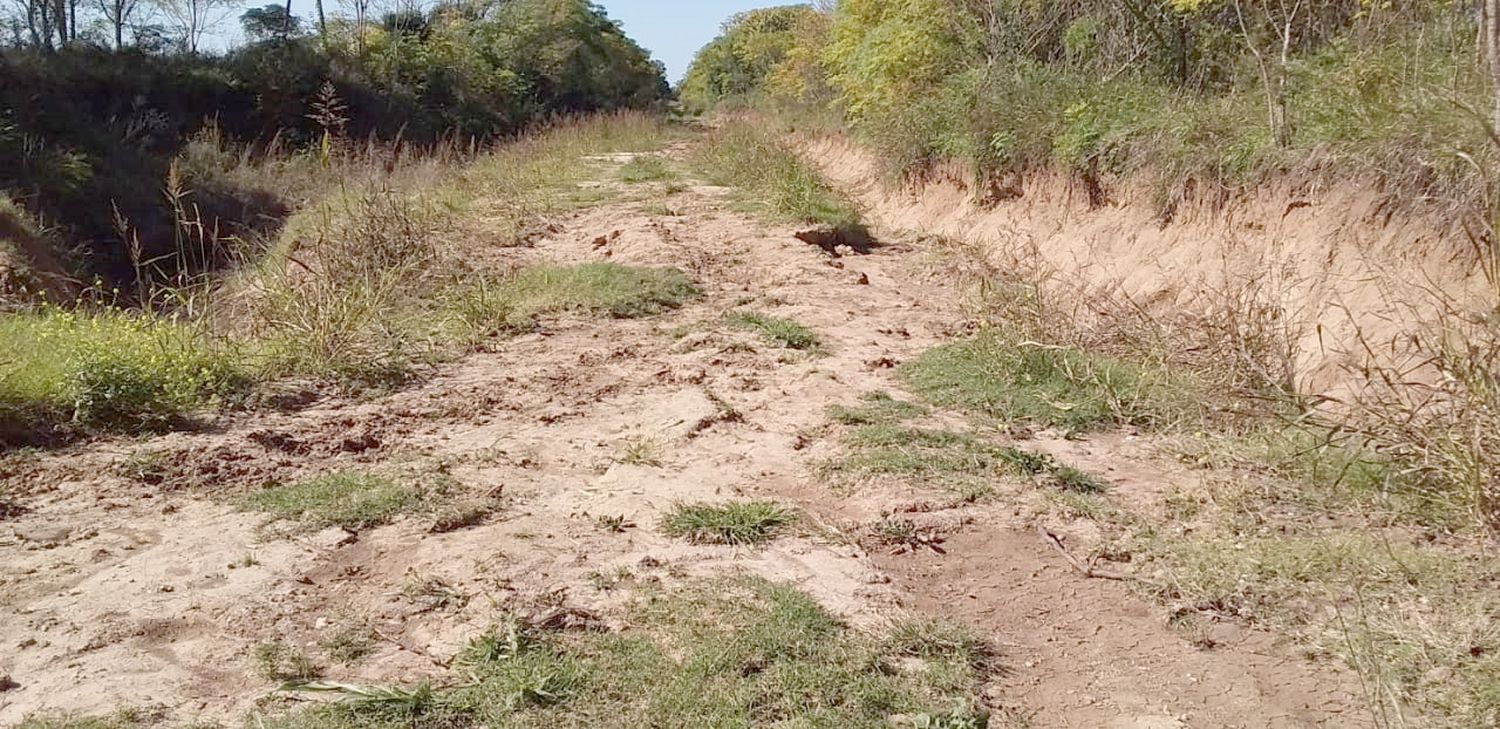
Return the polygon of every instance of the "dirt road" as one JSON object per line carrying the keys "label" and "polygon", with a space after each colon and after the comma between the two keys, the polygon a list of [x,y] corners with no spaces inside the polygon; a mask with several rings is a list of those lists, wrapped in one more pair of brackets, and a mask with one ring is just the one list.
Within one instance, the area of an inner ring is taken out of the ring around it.
{"label": "dirt road", "polygon": [[[601,261],[681,268],[704,290],[701,300],[667,315],[639,320],[565,319],[463,359],[410,389],[365,402],[327,396],[293,411],[229,415],[208,430],[139,440],[115,439],[8,459],[3,474],[27,511],[0,524],[0,669],[16,685],[0,691],[0,723],[10,724],[42,709],[97,713],[128,706],[162,705],[174,721],[238,718],[276,687],[252,670],[253,647],[268,640],[313,646],[352,621],[375,629],[375,653],[338,675],[351,680],[410,682],[441,673],[458,648],[503,610],[587,609],[609,620],[639,581],[676,581],[740,571],[798,585],[854,624],[875,627],[906,609],[967,622],[994,646],[998,665],[983,693],[1002,725],[1045,727],[1343,727],[1368,725],[1357,680],[1330,664],[1312,664],[1243,625],[1215,626],[1212,650],[1168,626],[1167,611],[1118,582],[1083,578],[1037,536],[1012,483],[979,504],[893,481],[836,489],[817,476],[816,466],[842,447],[825,410],[873,391],[902,392],[892,367],[971,329],[943,259],[909,235],[883,230],[870,254],[835,257],[796,238],[794,227],[766,224],[735,210],[726,190],[698,185],[660,201],[618,200],[568,214],[530,246],[493,252],[513,263]],[[374,465],[452,479],[499,498],[499,510],[467,528],[434,534],[431,519],[413,517],[355,535],[339,529],[284,537],[266,534],[263,518],[214,495],[224,489]],[[675,502],[774,499],[806,514],[797,533],[756,549],[689,545],[658,533],[658,520]],[[1031,445],[1101,473],[1122,495],[1188,476],[1157,463],[1135,437],[1118,433],[1080,441],[1040,437]],[[814,355],[778,348],[724,321],[723,312],[738,307],[798,321],[818,334],[822,347]],[[892,512],[904,513],[941,544],[899,554],[872,537],[872,526]],[[1086,520],[1050,526],[1083,544],[1089,537]],[[155,461],[148,479],[128,467],[147,450]],[[623,517],[618,529],[601,529],[600,517]]]}

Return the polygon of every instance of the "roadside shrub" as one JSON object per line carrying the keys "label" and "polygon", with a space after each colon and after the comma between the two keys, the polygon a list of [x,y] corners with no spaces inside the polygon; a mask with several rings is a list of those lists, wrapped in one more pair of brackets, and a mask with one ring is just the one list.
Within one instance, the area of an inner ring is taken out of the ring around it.
{"label": "roadside shrub", "polygon": [[166,426],[189,411],[242,391],[249,381],[236,352],[193,328],[179,322],[108,307],[93,311],[68,311],[49,306],[32,311],[0,315],[0,403],[0,440],[24,438],[67,425],[124,430],[150,429]]}

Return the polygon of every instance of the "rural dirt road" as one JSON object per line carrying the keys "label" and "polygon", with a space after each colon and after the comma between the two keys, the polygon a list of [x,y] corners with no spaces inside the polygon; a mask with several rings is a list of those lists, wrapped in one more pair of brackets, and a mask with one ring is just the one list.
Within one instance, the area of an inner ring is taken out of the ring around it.
{"label": "rural dirt road", "polygon": [[[407,390],[365,401],[322,395],[294,410],[228,414],[206,430],[142,439],[109,439],[5,461],[1,474],[26,510],[0,523],[0,669],[15,685],[0,691],[0,725],[42,710],[105,712],[125,706],[160,705],[174,721],[237,720],[276,688],[252,669],[252,647],[270,639],[311,646],[352,621],[375,628],[376,652],[338,679],[407,683],[442,674],[455,651],[504,611],[586,610],[609,621],[642,580],[667,583],[739,571],[797,585],[855,625],[876,627],[907,610],[965,622],[993,645],[997,666],[982,691],[1000,726],[1154,729],[1170,727],[1353,727],[1371,725],[1355,677],[1329,663],[1310,663],[1270,636],[1234,624],[1214,625],[1211,650],[1168,625],[1168,611],[1120,582],[1084,578],[1037,536],[1021,481],[998,485],[999,497],[975,503],[894,480],[836,489],[818,476],[817,464],[839,452],[841,429],[825,412],[876,390],[904,397],[893,367],[972,330],[952,269],[964,264],[914,235],[877,228],[879,244],[867,255],[832,255],[795,237],[797,230],[737,212],[725,189],[690,184],[680,193],[635,193],[558,217],[526,246],[482,251],[503,264],[602,261],[682,268],[705,296],[669,314],[638,320],[562,319],[446,366]],[[499,500],[499,508],[482,522],[442,534],[415,516],[355,535],[339,530],[287,536],[266,533],[263,516],[243,511],[220,493],[301,476],[378,466],[441,476]],[[796,532],[759,549],[690,545],[659,534],[658,520],[675,502],[774,499],[806,515]],[[1148,443],[1125,431],[1069,441],[1043,432],[1026,444],[1102,475],[1120,499],[1192,478],[1154,457]],[[821,353],[777,349],[723,319],[736,306],[798,321],[819,334]],[[897,554],[875,536],[874,525],[894,512],[939,544]],[[1092,535],[1087,519],[1047,524],[1083,553]],[[124,466],[147,450],[158,462],[147,479]],[[600,529],[599,517],[624,516],[621,531]],[[929,419],[962,423],[960,414],[935,412]],[[652,458],[620,458],[631,449],[649,449]]]}

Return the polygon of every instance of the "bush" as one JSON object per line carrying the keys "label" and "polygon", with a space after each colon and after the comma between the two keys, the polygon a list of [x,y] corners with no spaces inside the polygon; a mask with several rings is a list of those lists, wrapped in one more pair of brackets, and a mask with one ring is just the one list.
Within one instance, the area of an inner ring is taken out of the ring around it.
{"label": "bush", "polygon": [[242,391],[249,381],[235,351],[178,322],[113,308],[91,311],[66,311],[51,306],[28,312],[0,315],[0,392],[0,441],[26,440],[69,425],[127,431],[162,427],[181,417],[185,412]]}

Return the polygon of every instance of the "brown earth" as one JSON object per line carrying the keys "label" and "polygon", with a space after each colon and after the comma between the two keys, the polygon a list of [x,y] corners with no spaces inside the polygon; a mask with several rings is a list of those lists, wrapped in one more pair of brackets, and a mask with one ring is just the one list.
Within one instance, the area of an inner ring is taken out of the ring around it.
{"label": "brown earth", "polygon": [[841,136],[806,140],[804,150],[826,176],[854,194],[881,225],[966,241],[1003,270],[1022,267],[1069,299],[1085,303],[1078,314],[1140,312],[1165,320],[1184,315],[1232,318],[1282,349],[1298,392],[1341,398],[1360,386],[1364,364],[1403,366],[1426,357],[1407,348],[1408,339],[1492,310],[1499,282],[1487,281],[1476,261],[1476,249],[1451,211],[1435,210],[1435,200],[1418,203],[1358,184],[1269,183],[1224,199],[1209,192],[1164,211],[1147,190],[1128,185],[1093,201],[1082,183],[1054,171],[1038,171],[1011,184],[1002,199],[977,195],[964,174],[941,170],[918,187],[893,192],[877,158]]}
{"label": "brown earth", "polygon": [[[916,244],[889,234],[867,255],[833,256],[798,239],[795,228],[764,224],[732,211],[723,189],[698,186],[670,198],[675,217],[651,213],[639,201],[610,203],[562,217],[532,247],[486,251],[484,257],[512,263],[596,261],[679,266],[703,287],[705,298],[667,316],[635,321],[562,320],[449,366],[416,387],[365,403],[327,396],[296,412],[229,415],[201,432],[93,442],[58,451],[9,456],[0,473],[23,509],[0,524],[0,670],[16,686],[0,690],[0,725],[42,710],[104,712],[124,706],[159,703],[174,721],[241,717],[275,688],[253,671],[252,646],[273,639],[308,648],[350,623],[369,624],[379,637],[376,653],[338,679],[409,683],[440,672],[461,645],[507,611],[590,610],[611,622],[637,581],[668,582],[741,571],[795,584],[855,624],[874,627],[907,610],[967,622],[997,649],[997,668],[983,692],[988,702],[1034,727],[1354,727],[1372,725],[1354,676],[1332,664],[1307,662],[1273,637],[1230,622],[1211,626],[1214,648],[1169,626],[1167,609],[1140,596],[1127,583],[1084,578],[1037,536],[1024,483],[1003,484],[1001,499],[976,505],[893,481],[839,491],[818,480],[812,467],[840,447],[824,410],[874,390],[901,391],[890,367],[967,331],[969,323],[942,261]],[[500,509],[477,525],[433,534],[431,518],[412,518],[361,533],[279,534],[231,501],[238,490],[296,476],[380,465],[420,474],[448,474],[476,494],[500,496]],[[801,532],[756,549],[688,545],[657,533],[659,519],[676,501],[774,498],[808,514]],[[1122,498],[1148,500],[1192,475],[1163,463],[1131,432],[1068,441],[1042,433],[1031,445],[1103,474]],[[736,305],[794,319],[819,333],[826,352],[813,356],[777,349],[722,323],[722,313]],[[942,543],[898,554],[870,537],[872,526],[892,511],[911,515]],[[1095,534],[1081,522],[1049,524],[1081,555]],[[621,464],[627,446],[650,442],[660,466]],[[623,516],[629,526],[619,533],[598,528],[599,516]],[[141,452],[158,453],[147,478],[134,468]]]}

